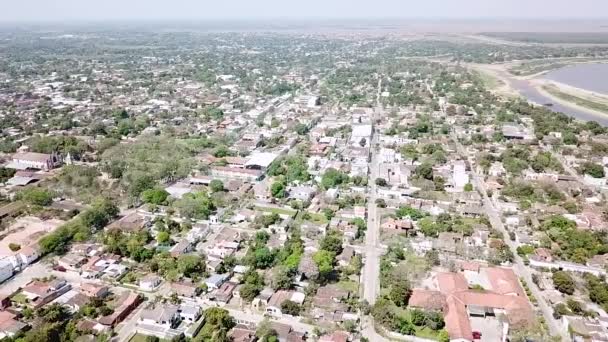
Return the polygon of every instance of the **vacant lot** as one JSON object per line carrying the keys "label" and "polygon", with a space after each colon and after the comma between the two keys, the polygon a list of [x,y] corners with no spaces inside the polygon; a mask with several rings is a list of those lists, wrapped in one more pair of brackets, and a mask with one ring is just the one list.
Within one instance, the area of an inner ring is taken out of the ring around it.
{"label": "vacant lot", "polygon": [[0,256],[7,256],[13,254],[8,245],[12,243],[22,246],[26,246],[36,242],[39,238],[47,233],[52,231],[64,223],[64,221],[55,219],[44,221],[39,218],[30,216],[28,216],[19,218],[4,231],[0,237]]}

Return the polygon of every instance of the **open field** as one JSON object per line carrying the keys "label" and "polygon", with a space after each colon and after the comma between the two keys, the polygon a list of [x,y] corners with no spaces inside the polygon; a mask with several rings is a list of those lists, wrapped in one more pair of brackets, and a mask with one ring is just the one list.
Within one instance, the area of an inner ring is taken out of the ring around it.
{"label": "open field", "polygon": [[30,216],[18,218],[3,234],[5,234],[0,242],[0,256],[7,256],[13,254],[8,245],[12,243],[22,246],[26,246],[37,241],[41,237],[47,233],[54,231],[58,227],[65,223],[64,221],[55,219],[44,221],[39,218]]}

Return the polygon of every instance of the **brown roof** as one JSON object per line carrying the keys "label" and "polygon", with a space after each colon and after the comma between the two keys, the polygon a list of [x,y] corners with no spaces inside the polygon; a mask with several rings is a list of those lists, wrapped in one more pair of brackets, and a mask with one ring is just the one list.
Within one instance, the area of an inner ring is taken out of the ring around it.
{"label": "brown roof", "polygon": [[458,273],[437,273],[437,280],[439,287],[440,292],[444,294],[449,294],[457,291],[468,290],[468,283],[462,274]]}
{"label": "brown roof", "polygon": [[234,342],[252,342],[256,340],[255,331],[256,330],[252,330],[247,327],[243,325],[236,325],[229,333],[229,338]]}
{"label": "brown roof", "polygon": [[281,290],[276,291],[269,300],[268,304],[269,306],[280,307],[283,302],[290,299],[292,295],[291,291]]}
{"label": "brown roof", "polygon": [[422,308],[428,310],[441,310],[445,307],[446,303],[446,298],[441,292],[437,291],[418,289],[414,289],[409,300],[408,305],[413,307]]}
{"label": "brown roof", "polygon": [[[472,340],[473,338],[467,310],[467,306],[474,306],[505,310],[508,318],[512,326],[524,325],[534,321],[535,317],[530,304],[514,272],[510,269],[495,267],[483,268],[492,286],[492,291],[485,291],[469,290],[466,280],[462,274],[452,273],[440,273],[437,277],[441,293],[446,296],[446,304],[444,308],[444,318],[447,330],[451,339],[459,339]],[[422,295],[416,294],[419,298],[415,298],[414,302],[421,301]],[[413,306],[411,298],[409,304]]]}
{"label": "brown roof", "polygon": [[492,291],[501,294],[515,294],[524,297],[525,293],[519,283],[519,279],[511,269],[502,268],[498,267],[492,267],[490,268],[486,268],[484,269],[490,282],[492,287]]}
{"label": "brown roof", "polygon": [[350,336],[347,332],[343,331],[336,331],[329,335],[324,335],[320,337],[319,342],[347,342]]}

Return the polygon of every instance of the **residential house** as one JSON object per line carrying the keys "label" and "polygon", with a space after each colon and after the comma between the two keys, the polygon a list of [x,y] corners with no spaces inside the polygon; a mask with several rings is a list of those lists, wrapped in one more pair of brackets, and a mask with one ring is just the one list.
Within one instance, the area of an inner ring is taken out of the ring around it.
{"label": "residential house", "polygon": [[269,300],[266,309],[266,313],[272,316],[277,317],[281,317],[283,315],[281,306],[285,301],[289,300],[301,305],[302,305],[306,296],[302,293],[293,291],[281,290],[277,290],[272,296]]}
{"label": "residential house", "polygon": [[153,291],[157,289],[160,285],[162,281],[162,279],[156,275],[152,274],[148,274],[141,279],[139,281],[139,288],[144,291]]}
{"label": "residential house", "polygon": [[98,322],[106,326],[114,327],[123,320],[143,301],[143,297],[135,292],[127,291],[120,295],[114,302],[119,304],[115,308],[111,315],[104,316],[98,319]]}
{"label": "residential house", "polygon": [[180,320],[180,316],[178,312],[178,306],[170,304],[153,304],[149,307],[144,309],[141,313],[138,325],[142,325],[149,326],[160,329],[170,329],[174,328],[179,324]]}

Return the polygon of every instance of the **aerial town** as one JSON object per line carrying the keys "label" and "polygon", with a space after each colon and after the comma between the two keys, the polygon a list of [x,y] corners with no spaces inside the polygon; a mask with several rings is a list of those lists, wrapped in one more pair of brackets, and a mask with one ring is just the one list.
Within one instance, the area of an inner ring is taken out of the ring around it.
{"label": "aerial town", "polygon": [[[513,95],[512,79],[572,64],[607,61],[608,45],[571,43],[567,48],[553,43],[554,36],[541,36],[547,43],[508,43],[521,38],[504,35],[419,36],[382,31],[280,32],[231,33],[199,31],[76,29],[33,31],[0,29],[0,342],[318,341],[323,342],[369,341],[460,342],[487,341],[608,341],[608,204],[608,131],[600,115],[595,121],[551,108],[566,101],[545,85],[547,104]],[[607,97],[572,105],[587,113],[608,109]]]}

